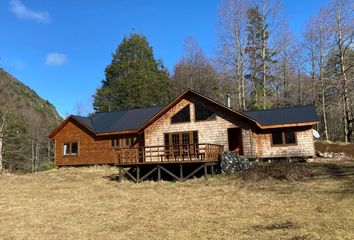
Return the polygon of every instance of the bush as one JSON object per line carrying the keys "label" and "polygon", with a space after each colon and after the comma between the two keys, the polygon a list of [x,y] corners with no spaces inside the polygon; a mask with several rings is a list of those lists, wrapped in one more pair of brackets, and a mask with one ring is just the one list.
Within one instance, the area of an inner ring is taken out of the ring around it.
{"label": "bush", "polygon": [[46,164],[41,166],[40,171],[47,171],[52,169],[56,169],[57,167],[55,163],[54,162],[50,162]]}
{"label": "bush", "polygon": [[303,164],[294,162],[290,162],[285,160],[280,160],[274,162],[268,163],[258,164],[248,169],[242,173],[242,178],[246,180],[260,180],[268,178],[271,178],[279,180],[298,180],[312,178],[313,174],[311,170]]}

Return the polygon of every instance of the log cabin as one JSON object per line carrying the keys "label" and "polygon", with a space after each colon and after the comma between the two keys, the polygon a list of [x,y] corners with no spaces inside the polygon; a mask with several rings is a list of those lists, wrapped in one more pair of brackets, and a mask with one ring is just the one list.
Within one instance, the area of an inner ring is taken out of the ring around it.
{"label": "log cabin", "polygon": [[[197,163],[195,171],[204,169],[206,175],[209,168],[213,172],[219,156],[223,151],[236,151],[250,159],[289,158],[304,158],[311,157],[315,154],[313,134],[313,127],[317,125],[318,119],[314,106],[305,106],[243,112],[237,111],[191,90],[187,90],[167,105],[145,108],[102,112],[98,112],[88,117],[71,115],[50,133],[49,137],[54,141],[55,149],[55,163],[59,166],[90,165],[109,164],[117,166],[137,182],[149,175],[140,175],[140,167],[148,164],[151,168],[148,173],[156,170],[160,179],[162,169],[173,177],[180,180],[193,176],[193,171],[187,176],[183,176],[183,165]],[[177,176],[167,169],[167,164],[178,164],[180,168],[180,176]],[[128,167],[133,168],[137,175],[133,175],[124,169]]]}

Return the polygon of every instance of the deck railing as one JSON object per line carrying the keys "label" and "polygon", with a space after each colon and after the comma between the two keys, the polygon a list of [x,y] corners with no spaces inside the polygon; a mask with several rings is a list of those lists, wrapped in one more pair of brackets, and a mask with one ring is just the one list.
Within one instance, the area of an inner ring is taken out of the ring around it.
{"label": "deck railing", "polygon": [[113,149],[116,160],[116,164],[128,164],[143,163],[166,162],[181,162],[200,161],[204,161],[208,162],[213,161],[217,161],[219,156],[223,151],[223,146],[221,145],[205,143],[206,144],[196,144],[174,145],[168,145],[152,146],[133,148],[115,148]]}

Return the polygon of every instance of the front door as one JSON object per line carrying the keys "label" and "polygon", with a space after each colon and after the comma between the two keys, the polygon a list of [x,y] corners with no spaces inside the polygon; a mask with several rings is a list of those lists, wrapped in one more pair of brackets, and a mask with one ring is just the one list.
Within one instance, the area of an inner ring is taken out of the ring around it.
{"label": "front door", "polygon": [[243,154],[242,139],[242,133],[241,128],[229,128],[228,131],[228,139],[229,151],[233,151],[237,152],[241,155]]}

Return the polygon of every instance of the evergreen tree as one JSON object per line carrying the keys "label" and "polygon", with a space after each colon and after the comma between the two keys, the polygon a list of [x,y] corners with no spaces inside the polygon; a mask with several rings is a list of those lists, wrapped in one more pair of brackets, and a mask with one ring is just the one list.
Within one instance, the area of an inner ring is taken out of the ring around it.
{"label": "evergreen tree", "polygon": [[248,24],[246,29],[248,36],[248,41],[246,51],[249,61],[249,73],[247,76],[251,81],[253,85],[252,98],[250,106],[247,108],[254,109],[267,108],[266,101],[265,97],[270,90],[267,83],[274,79],[270,72],[269,66],[275,62],[273,59],[275,54],[272,50],[267,47],[267,43],[269,39],[269,35],[268,26],[265,22],[265,17],[260,12],[258,6],[257,7],[250,8],[247,10]]}
{"label": "evergreen tree", "polygon": [[145,36],[137,34],[132,34],[128,37],[125,37],[113,55],[112,63],[106,67],[105,74],[105,80],[102,81],[102,87],[98,89],[94,97],[94,111],[107,111],[117,109],[124,109],[141,107],[145,107],[164,104],[168,101],[168,92],[169,76],[167,71],[162,62],[154,59],[152,47],[150,47]]}

